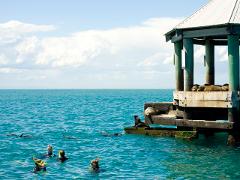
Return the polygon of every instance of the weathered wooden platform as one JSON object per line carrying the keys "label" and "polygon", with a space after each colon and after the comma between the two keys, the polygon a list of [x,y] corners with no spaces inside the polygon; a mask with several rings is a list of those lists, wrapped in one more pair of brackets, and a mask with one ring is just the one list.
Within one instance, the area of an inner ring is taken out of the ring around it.
{"label": "weathered wooden platform", "polygon": [[131,134],[140,134],[154,136],[164,136],[181,138],[186,139],[190,139],[198,137],[198,134],[203,134],[207,136],[219,132],[227,132],[231,134],[236,128],[236,122],[229,119],[230,115],[234,114],[229,114],[230,110],[238,109],[239,105],[239,92],[235,91],[176,91],[173,95],[174,97],[173,102],[157,102],[145,103],[144,108],[144,121],[146,125],[161,125],[161,127],[168,126],[172,126],[177,128],[141,128],[131,127],[125,128],[126,133]]}
{"label": "weathered wooden platform", "polygon": [[181,107],[194,107],[201,108],[199,107],[206,108],[230,108],[237,107],[238,105],[239,99],[238,94],[237,92],[229,91],[206,91],[202,92],[192,91],[175,91],[173,94],[175,104]]}
{"label": "weathered wooden platform", "polygon": [[142,128],[130,127],[123,128],[127,134],[138,134],[152,136],[159,136],[172,137],[186,139],[190,139],[197,138],[198,134],[197,131],[183,131],[176,128],[148,128],[140,127]]}

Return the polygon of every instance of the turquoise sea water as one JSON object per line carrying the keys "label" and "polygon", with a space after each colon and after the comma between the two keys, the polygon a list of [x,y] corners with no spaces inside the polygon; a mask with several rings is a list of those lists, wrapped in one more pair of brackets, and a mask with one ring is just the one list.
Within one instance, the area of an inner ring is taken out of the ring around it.
{"label": "turquoise sea water", "polygon": [[[172,90],[0,90],[0,179],[59,179],[63,178],[68,179],[207,179],[240,179],[240,148],[236,148],[226,146],[226,136],[222,134],[217,135],[213,138],[206,139],[203,137],[194,141],[187,141],[178,139],[162,137],[152,137],[137,135],[123,135],[119,137],[105,137],[100,133],[103,131],[110,133],[123,132],[123,128],[133,124],[133,115],[138,114],[142,116],[142,111],[144,102],[172,101]],[[45,159],[48,164],[46,173],[35,174],[31,172],[34,166],[31,156],[37,156],[46,152],[46,148],[48,144],[53,145],[55,154],[60,149],[64,149],[69,160],[64,163],[57,162],[55,158]],[[102,170],[100,173],[93,173],[88,170],[90,160],[96,157],[100,158],[100,166]],[[21,138],[13,136],[6,136],[12,133],[19,135],[23,133],[33,136],[30,138]]]}

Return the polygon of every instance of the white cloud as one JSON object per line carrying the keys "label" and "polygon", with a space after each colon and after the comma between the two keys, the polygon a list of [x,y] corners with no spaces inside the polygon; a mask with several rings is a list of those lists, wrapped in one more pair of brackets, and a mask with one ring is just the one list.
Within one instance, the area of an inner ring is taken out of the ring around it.
{"label": "white cloud", "polygon": [[12,68],[0,68],[0,73],[6,74],[13,73],[21,73],[22,71],[23,70]]}
{"label": "white cloud", "polygon": [[[69,36],[61,37],[52,37],[46,38],[41,41],[41,50],[36,57],[36,63],[40,65],[49,65],[53,67],[61,67],[72,66],[77,67],[88,64],[94,63],[93,61],[97,59],[106,58],[109,60],[108,64],[114,63],[114,59],[109,59],[115,56],[120,56],[122,57],[121,61],[128,63],[129,61],[138,63],[144,59],[155,55],[162,51],[162,55],[159,60],[166,62],[172,52],[169,44],[166,44],[164,35],[170,27],[174,26],[180,19],[168,18],[154,18],[156,19],[151,19],[138,26],[122,28],[116,28],[108,30],[93,30],[77,32]],[[142,55],[142,57],[137,55],[136,54]]]}
{"label": "white cloud", "polygon": [[194,60],[198,63],[204,63],[204,60],[205,50],[204,46],[198,45],[196,47],[195,45],[194,52]]}
{"label": "white cloud", "polygon": [[227,46],[226,48],[226,46],[222,46],[217,48],[217,54],[218,52],[217,57],[217,59],[221,62],[227,62],[228,58]]}
{"label": "white cloud", "polygon": [[[0,25],[0,36],[2,32],[2,39],[7,39],[10,37],[13,39],[18,39],[18,41],[11,46],[3,48],[3,53],[5,50],[5,56],[18,64],[34,64],[42,68],[42,66],[50,68],[65,67],[79,67],[85,65],[99,65],[103,66],[107,65],[118,64],[118,67],[126,67],[126,65],[135,65],[143,62],[142,65],[150,63],[143,63],[148,60],[157,62],[157,64],[165,63],[169,63],[172,56],[172,48],[170,43],[166,43],[164,35],[168,30],[181,20],[181,18],[154,18],[148,20],[137,26],[121,28],[115,28],[107,30],[92,30],[76,32],[68,36],[56,37],[47,37],[41,38],[37,36],[37,32],[46,31],[54,30],[54,26],[50,25],[38,25],[28,24],[16,21],[11,21]],[[36,32],[35,34],[25,35],[29,33]],[[3,33],[9,31],[4,36]]]}
{"label": "white cloud", "polygon": [[90,61],[106,50],[107,51],[111,47],[106,44],[105,44],[104,40],[100,40],[96,37],[89,35],[84,35],[80,34],[78,35],[72,35],[68,37],[52,38],[46,38],[42,40],[40,46],[41,50],[37,55],[35,61],[36,59],[36,64],[43,65],[48,65],[52,67],[63,67],[67,66],[78,67]]}
{"label": "white cloud", "polygon": [[31,37],[24,38],[20,43],[17,44],[15,49],[16,49],[17,54],[16,63],[22,63],[27,60],[29,59],[31,60],[39,51],[40,46],[39,45],[40,40],[35,36]]}
{"label": "white cloud", "polygon": [[40,31],[45,32],[55,30],[55,27],[52,25],[38,25],[25,23],[18,21],[13,20],[11,21],[6,22],[8,23],[4,23],[0,24],[0,26],[1,32],[5,31],[18,33],[19,34],[34,32],[38,32]]}
{"label": "white cloud", "polygon": [[51,25],[38,25],[25,23],[18,21],[13,20],[5,23],[1,23],[0,26],[0,43],[3,44],[13,43],[21,39],[22,36],[25,36],[31,33],[41,32],[45,32],[52,31],[56,29],[55,26]]}
{"label": "white cloud", "polygon": [[[59,87],[71,86],[80,88],[113,87],[119,88],[124,87],[128,88],[135,87],[144,88],[146,83],[151,88],[172,87],[174,83],[173,58],[173,45],[170,43],[166,43],[164,35],[168,31],[182,20],[182,18],[153,18],[145,21],[138,25],[127,27],[115,28],[104,30],[89,30],[76,32],[69,35],[61,36],[62,37],[49,35],[46,33],[55,29],[54,25],[39,25],[29,24],[17,21],[11,21],[6,23],[0,24],[0,73],[22,73],[25,80],[32,84],[34,80],[39,80],[43,86],[50,84]],[[203,63],[204,47],[196,48],[195,57],[197,63]],[[217,53],[216,57],[221,57],[227,51],[223,50]],[[38,32],[46,32],[45,36],[39,36]],[[155,82],[161,81],[160,84]]]}
{"label": "white cloud", "polygon": [[5,54],[0,54],[0,65],[6,65],[8,62],[8,60]]}
{"label": "white cloud", "polygon": [[157,66],[161,66],[163,64],[173,64],[173,52],[169,51],[167,52],[157,52],[157,53],[152,55],[149,57],[148,57],[143,61],[139,63],[138,62],[138,66],[143,67],[150,67],[152,68]]}

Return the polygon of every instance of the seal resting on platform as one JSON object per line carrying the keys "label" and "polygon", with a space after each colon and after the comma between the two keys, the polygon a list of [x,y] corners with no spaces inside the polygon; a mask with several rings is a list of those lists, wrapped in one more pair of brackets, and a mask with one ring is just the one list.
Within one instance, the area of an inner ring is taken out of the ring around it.
{"label": "seal resting on platform", "polygon": [[152,124],[153,122],[151,116],[153,115],[157,115],[159,112],[155,109],[152,107],[147,107],[144,112],[144,114],[147,118],[148,116],[148,118],[151,122]]}
{"label": "seal resting on platform", "polygon": [[197,91],[200,85],[196,84],[194,84],[191,90],[193,91]]}
{"label": "seal resting on platform", "polygon": [[204,91],[205,87],[205,85],[200,85],[197,90],[198,91]]}
{"label": "seal resting on platform", "polygon": [[153,107],[149,107],[145,109],[144,114],[146,116],[156,115],[158,113]]}
{"label": "seal resting on platform", "polygon": [[[197,91],[228,91],[229,89],[229,85],[227,84],[221,85],[217,85],[203,84],[205,85],[198,86]],[[195,90],[197,86],[194,85],[192,88],[192,91],[196,91]]]}
{"label": "seal resting on platform", "polygon": [[222,87],[222,91],[229,91],[229,84],[224,84]]}
{"label": "seal resting on platform", "polygon": [[205,87],[204,91],[222,91],[222,86],[218,85],[205,85]]}
{"label": "seal resting on platform", "polygon": [[141,127],[149,127],[149,125],[145,124],[147,123],[142,122],[140,118],[136,115],[134,115],[134,119],[135,123],[134,127],[138,127],[136,128]]}

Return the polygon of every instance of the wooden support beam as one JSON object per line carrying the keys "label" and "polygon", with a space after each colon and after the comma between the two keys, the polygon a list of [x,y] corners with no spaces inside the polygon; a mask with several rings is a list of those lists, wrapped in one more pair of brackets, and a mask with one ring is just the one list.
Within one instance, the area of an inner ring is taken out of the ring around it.
{"label": "wooden support beam", "polygon": [[204,108],[229,108],[236,107],[236,105],[231,103],[231,102],[220,101],[216,100],[217,101],[211,101],[207,100],[203,101],[187,100],[180,100],[179,102],[179,106],[184,107],[199,108],[199,107]]}
{"label": "wooden support beam", "polygon": [[198,136],[198,132],[196,131],[183,131],[176,128],[143,128],[129,127],[124,128],[124,129],[127,134],[138,134],[152,136],[163,136],[179,138],[184,139],[190,139],[197,138]]}
{"label": "wooden support beam", "polygon": [[168,125],[184,127],[202,128],[223,129],[232,129],[234,124],[233,122],[223,121],[213,121],[199,120],[195,120],[181,119],[165,118],[160,115],[154,115],[153,114],[152,119],[153,124]]}
{"label": "wooden support beam", "polygon": [[193,39],[193,43],[197,45],[205,45],[206,41],[202,39]]}
{"label": "wooden support beam", "polygon": [[214,40],[213,44],[217,46],[224,46],[228,45],[228,44],[227,40]]}
{"label": "wooden support beam", "polygon": [[[225,41],[224,39],[220,40],[214,39],[213,41],[212,39],[212,44],[215,46],[227,46],[228,44],[227,38]],[[206,40],[204,39],[193,39],[193,43],[197,45],[205,45],[206,44]]]}
{"label": "wooden support beam", "polygon": [[202,37],[217,36],[228,35],[230,33],[228,27],[218,27],[214,28],[210,28],[200,29],[193,30],[195,29],[187,30],[183,31],[183,38],[193,38]]}
{"label": "wooden support beam", "polygon": [[187,91],[189,92],[181,91],[175,91],[173,94],[173,98],[178,101],[178,105],[182,107],[187,107],[206,108],[230,108],[237,107],[239,103],[238,92],[228,91]]}
{"label": "wooden support beam", "polygon": [[231,101],[237,101],[238,99],[238,94],[237,92],[227,91],[192,91],[188,92],[182,91],[174,91],[173,94],[174,99],[179,100],[186,100],[203,101],[222,101],[234,103]]}

